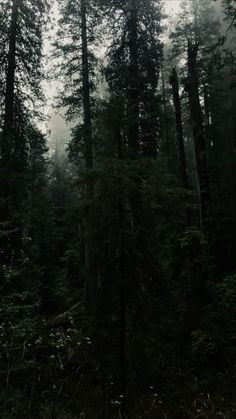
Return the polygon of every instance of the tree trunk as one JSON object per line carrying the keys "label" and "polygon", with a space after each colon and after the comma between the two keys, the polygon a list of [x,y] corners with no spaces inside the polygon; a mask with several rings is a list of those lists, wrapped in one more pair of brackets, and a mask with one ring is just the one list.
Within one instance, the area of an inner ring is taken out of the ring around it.
{"label": "tree trunk", "polygon": [[[89,203],[93,200],[93,181],[89,172],[93,169],[93,151],[92,128],[91,103],[90,96],[90,87],[89,72],[88,53],[87,30],[87,9],[86,0],[81,0],[81,29],[82,51],[82,77],[83,99],[83,111],[84,133],[85,157],[85,162],[87,171],[86,192],[86,198]],[[93,227],[92,229],[93,210],[93,206],[90,204],[85,217],[85,276],[86,296],[88,309],[92,312],[95,307],[96,293],[96,277],[94,268],[95,264],[94,251],[94,244],[92,235]]]}
{"label": "tree trunk", "polygon": [[9,47],[7,61],[6,84],[5,103],[4,120],[2,140],[1,150],[2,156],[2,166],[4,167],[8,162],[9,158],[11,154],[12,144],[12,136],[14,117],[14,96],[15,80],[16,58],[16,43],[17,25],[19,5],[20,0],[14,0],[12,6],[11,18],[9,34]]}
{"label": "tree trunk", "polygon": [[185,154],[184,143],[182,123],[182,112],[180,99],[179,92],[179,87],[178,76],[175,68],[172,69],[172,74],[170,78],[170,82],[172,87],[173,100],[175,112],[176,129],[177,143],[178,148],[179,166],[182,183],[183,188],[188,189],[188,180],[186,164],[186,158]]}
{"label": "tree trunk", "polygon": [[[16,245],[19,241],[20,237],[18,226],[12,226],[12,221],[10,209],[11,205],[9,201],[16,197],[14,197],[11,192],[12,172],[12,164],[11,160],[14,147],[15,136],[14,129],[14,98],[15,80],[16,58],[16,43],[17,29],[18,13],[20,0],[14,0],[11,9],[11,17],[9,31],[9,38],[6,77],[5,106],[4,110],[3,131],[1,138],[1,154],[0,193],[0,213],[1,229],[5,232],[1,236],[0,246],[3,250],[1,254],[0,263],[7,266],[13,263],[13,261],[16,257],[15,253]],[[15,198],[13,204],[15,207]]]}
{"label": "tree trunk", "polygon": [[139,148],[139,104],[138,81],[138,51],[137,42],[138,38],[137,25],[138,25],[137,8],[136,0],[130,0],[130,9],[129,32],[129,53],[130,57],[129,74],[128,105],[127,103],[128,128],[127,126],[128,140],[128,150],[130,155],[134,156],[138,154]]}
{"label": "tree trunk", "polygon": [[[125,409],[126,401],[126,285],[125,264],[124,241],[124,218],[123,189],[122,180],[119,176],[118,185],[118,194],[119,192],[118,209],[119,237],[119,256],[120,254],[119,262],[120,284],[120,378],[120,384],[121,394],[123,397],[121,401],[121,419],[125,419],[126,415],[126,407]],[[119,128],[118,135],[118,158],[122,161],[122,141],[121,134]]]}
{"label": "tree trunk", "polygon": [[[167,132],[168,132],[167,111],[166,91],[165,85],[164,70],[163,62],[161,62],[161,66],[160,68],[161,72],[162,92],[163,109],[162,110],[163,116],[162,121],[163,119],[163,128],[162,126],[164,145],[164,152],[165,156],[164,156],[166,164],[166,168],[168,172],[171,172],[170,158],[170,154],[168,137]],[[162,59],[163,61],[163,56]]]}
{"label": "tree trunk", "polygon": [[[81,0],[81,25],[82,51],[82,72],[83,94],[83,102],[84,124],[85,147],[85,151],[86,169],[93,169],[93,156],[92,133],[92,121],[91,112],[90,93],[89,70],[88,57],[87,34],[87,15],[86,0]],[[89,182],[90,186],[88,192],[92,196],[92,182]]]}
{"label": "tree trunk", "polygon": [[206,149],[206,141],[203,126],[203,119],[199,96],[199,83],[197,65],[198,44],[192,44],[190,40],[188,42],[188,79],[187,88],[189,99],[191,119],[192,122],[194,147],[195,151],[196,166],[199,184],[200,198],[200,222],[202,230],[204,232],[206,221],[211,217],[211,204],[208,171]]}

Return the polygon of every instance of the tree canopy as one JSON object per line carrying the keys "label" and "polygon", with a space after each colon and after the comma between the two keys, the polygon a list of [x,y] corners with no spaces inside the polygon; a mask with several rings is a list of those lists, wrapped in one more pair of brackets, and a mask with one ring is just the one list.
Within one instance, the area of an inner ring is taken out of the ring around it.
{"label": "tree canopy", "polygon": [[[236,304],[236,143],[235,1],[182,0],[178,13],[168,17],[163,0],[0,0],[0,269],[0,361],[0,409],[2,418],[75,419],[168,419],[215,418],[234,419],[236,412],[235,384],[236,372],[235,310]],[[68,125],[62,148],[60,127],[50,130],[47,116],[50,79],[57,92],[50,97],[54,108],[61,110]],[[51,18],[51,9],[57,10],[56,23]],[[50,53],[46,38],[52,33]]]}

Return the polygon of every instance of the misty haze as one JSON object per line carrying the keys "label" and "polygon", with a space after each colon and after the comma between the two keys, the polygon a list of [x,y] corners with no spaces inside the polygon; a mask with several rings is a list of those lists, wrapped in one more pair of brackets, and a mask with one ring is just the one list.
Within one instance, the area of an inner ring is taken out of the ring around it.
{"label": "misty haze", "polygon": [[0,0],[0,350],[0,419],[236,419],[236,61],[236,0]]}

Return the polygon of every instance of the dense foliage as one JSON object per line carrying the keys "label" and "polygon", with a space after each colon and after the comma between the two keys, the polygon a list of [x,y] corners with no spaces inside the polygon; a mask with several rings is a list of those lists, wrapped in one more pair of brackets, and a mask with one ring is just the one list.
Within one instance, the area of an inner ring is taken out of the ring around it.
{"label": "dense foliage", "polygon": [[236,174],[235,9],[234,1],[184,0],[170,30],[166,27],[165,4],[160,0],[57,0],[59,15],[53,45],[53,76],[62,87],[55,107],[62,107],[72,128],[65,141],[69,144],[63,154],[57,144],[41,132],[42,118],[39,108],[43,102],[42,81],[48,76],[43,65],[43,40],[46,33],[51,2],[44,0],[1,0],[0,5],[0,248],[0,342],[0,418],[69,419],[166,419],[215,418],[234,419],[236,414],[236,217]]}

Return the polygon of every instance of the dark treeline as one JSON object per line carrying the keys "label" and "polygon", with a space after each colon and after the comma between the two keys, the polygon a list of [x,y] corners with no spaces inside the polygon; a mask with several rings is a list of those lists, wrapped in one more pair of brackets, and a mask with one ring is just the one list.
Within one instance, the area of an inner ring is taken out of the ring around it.
{"label": "dark treeline", "polygon": [[64,85],[55,106],[62,106],[72,127],[66,153],[61,153],[57,145],[49,150],[47,137],[39,129],[45,100],[41,83],[48,75],[43,64],[43,40],[46,35],[52,2],[48,0],[0,0],[0,293],[0,418],[65,419],[165,419],[216,418],[235,419],[236,415],[236,167],[236,67],[235,58],[236,4],[230,0],[184,0],[170,30],[163,0],[57,0],[60,13],[52,60],[55,64],[49,75]]}

